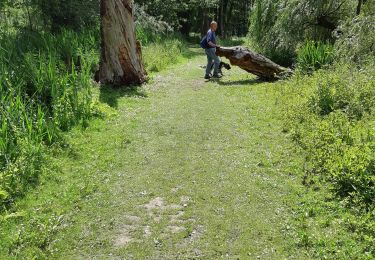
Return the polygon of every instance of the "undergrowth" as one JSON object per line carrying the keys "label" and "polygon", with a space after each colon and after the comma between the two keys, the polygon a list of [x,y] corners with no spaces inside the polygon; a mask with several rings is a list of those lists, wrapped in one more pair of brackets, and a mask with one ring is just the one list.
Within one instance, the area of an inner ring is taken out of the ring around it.
{"label": "undergrowth", "polygon": [[[91,117],[101,114],[99,103],[93,95],[94,86],[93,75],[98,68],[99,60],[99,33],[95,31],[88,31],[76,32],[69,30],[64,30],[58,34],[23,31],[10,34],[2,34],[0,41],[0,187],[0,212],[7,211],[18,198],[23,196],[29,188],[36,185],[44,163],[45,149],[55,144],[63,144],[61,133],[69,130],[75,126],[87,127]],[[147,72],[152,73],[161,71],[169,65],[177,62],[187,49],[183,39],[175,36],[154,38],[153,35],[144,32],[139,39],[144,41],[143,52],[143,58]]]}
{"label": "undergrowth", "polygon": [[[286,129],[297,144],[305,151],[306,157],[304,182],[311,192],[310,199],[305,201],[300,213],[301,227],[306,231],[302,235],[301,244],[312,248],[317,256],[325,258],[356,258],[369,259],[375,256],[375,137],[375,66],[368,65],[360,70],[348,65],[339,64],[332,68],[325,71],[321,70],[316,72],[310,77],[298,73],[291,81],[283,85],[281,95],[286,105]],[[325,235],[326,231],[331,232],[329,237]],[[346,233],[338,232],[344,228]],[[310,221],[313,217],[318,221]],[[315,228],[312,223],[318,223]],[[325,225],[319,226],[322,221]]]}
{"label": "undergrowth", "polygon": [[178,62],[181,57],[186,50],[186,46],[182,39],[176,38],[169,38],[151,43],[147,45],[143,48],[143,60],[145,67],[147,71],[152,73],[159,72],[167,68],[170,64],[174,64]]}
{"label": "undergrowth", "polygon": [[305,72],[311,72],[324,67],[324,66],[332,64],[334,60],[334,46],[328,43],[326,45],[325,43],[312,41],[308,41],[297,50],[297,61],[299,69]]}
{"label": "undergrowth", "polygon": [[61,131],[65,131],[76,125],[85,126],[93,114],[92,85],[91,79],[95,66],[98,62],[96,51],[97,38],[90,32],[83,32],[79,35],[70,31],[65,31],[58,35],[35,33],[22,33],[14,35],[3,35],[0,41],[0,169],[0,200],[1,210],[12,204],[15,198],[24,194],[28,187],[37,182],[43,160],[43,149],[59,140]]}

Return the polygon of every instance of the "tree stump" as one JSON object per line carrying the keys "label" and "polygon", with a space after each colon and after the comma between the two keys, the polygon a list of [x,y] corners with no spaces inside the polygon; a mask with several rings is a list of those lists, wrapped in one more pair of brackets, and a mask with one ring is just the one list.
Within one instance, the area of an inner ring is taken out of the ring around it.
{"label": "tree stump", "polygon": [[109,84],[119,86],[123,85],[138,84],[145,82],[147,78],[147,75],[144,69],[141,58],[141,48],[140,43],[136,40],[135,29],[135,25],[133,17],[133,4],[132,0],[101,0],[101,58],[98,79],[103,84]]}
{"label": "tree stump", "polygon": [[238,66],[248,72],[256,75],[265,80],[276,80],[281,78],[286,73],[290,72],[290,70],[279,65],[267,58],[244,47],[239,46],[235,47],[221,47],[216,49],[216,54],[221,57],[225,57],[229,60],[232,65]]}

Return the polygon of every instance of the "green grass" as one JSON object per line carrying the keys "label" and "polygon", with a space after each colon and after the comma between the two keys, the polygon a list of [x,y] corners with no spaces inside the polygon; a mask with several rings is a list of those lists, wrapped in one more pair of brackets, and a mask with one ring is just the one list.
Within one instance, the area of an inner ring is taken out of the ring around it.
{"label": "green grass", "polygon": [[142,50],[143,54],[143,60],[145,67],[148,72],[152,74],[164,70],[172,64],[176,64],[182,59],[185,54],[188,54],[187,48],[185,43],[182,39],[178,38],[166,38],[168,39],[159,40],[155,42],[147,44]]}
{"label": "green grass", "polygon": [[236,69],[227,74],[226,78],[218,82],[205,82],[202,78],[204,71],[199,66],[205,64],[205,57],[194,52],[189,62],[180,64],[154,77],[153,82],[140,89],[131,91],[102,89],[97,93],[102,102],[108,102],[108,112],[117,111],[117,116],[107,117],[104,121],[95,119],[85,131],[75,130],[65,136],[69,147],[54,149],[49,156],[49,163],[40,179],[40,185],[19,202],[2,222],[0,246],[1,258],[117,258],[143,258],[150,257],[163,259],[176,258],[264,258],[269,259],[292,258],[300,259],[309,258],[308,252],[295,244],[300,240],[292,209],[298,206],[299,195],[303,190],[298,176],[301,171],[302,156],[283,132],[282,116],[277,97],[277,85],[270,83],[260,83],[246,73]]}
{"label": "green grass", "polygon": [[67,30],[58,35],[29,32],[0,34],[0,168],[0,212],[6,211],[15,201],[19,197],[23,196],[29,188],[37,183],[41,167],[44,162],[43,157],[45,148],[61,141],[61,132],[66,131],[77,125],[85,126],[90,118],[95,114],[92,96],[92,74],[98,61],[96,53],[96,41],[94,33],[84,32],[78,34]]}
{"label": "green grass", "polygon": [[[0,259],[101,258],[169,259],[173,258],[232,259],[316,259],[372,259],[373,237],[373,212],[366,213],[351,200],[341,199],[334,192],[334,186],[328,182],[320,182],[318,174],[314,184],[305,174],[311,165],[310,151],[296,145],[308,141],[311,145],[320,139],[318,128],[308,127],[311,117],[316,124],[330,120],[329,115],[336,112],[332,110],[324,110],[327,99],[330,103],[329,108],[347,113],[352,127],[361,126],[362,119],[366,127],[372,126],[368,113],[372,100],[363,103],[362,110],[355,109],[361,95],[350,95],[347,103],[339,102],[349,96],[334,95],[328,98],[319,88],[325,85],[333,86],[335,94],[344,85],[351,91],[354,83],[361,83],[356,91],[367,93],[369,84],[367,74],[346,79],[350,84],[333,84],[341,81],[341,75],[350,73],[343,70],[316,73],[312,77],[298,74],[289,81],[262,83],[247,73],[235,68],[219,81],[206,82],[202,79],[205,62],[202,50],[195,49],[184,53],[190,60],[178,59],[179,63],[153,76],[152,81],[140,88],[124,89],[94,88],[93,95],[100,103],[100,110],[106,117],[92,120],[85,131],[78,127],[63,135],[66,146],[55,146],[48,150],[46,158],[49,163],[43,166],[38,186],[15,204],[0,220]],[[304,139],[298,139],[297,131],[303,131]],[[344,128],[332,128],[338,133]],[[341,122],[335,118],[331,123]]]}
{"label": "green grass", "polygon": [[301,201],[305,205],[298,210],[300,226],[304,231],[304,246],[309,247],[317,258],[340,259],[373,259],[375,252],[375,225],[374,202],[375,151],[374,138],[375,122],[374,111],[375,103],[374,66],[363,67],[359,70],[348,65],[340,64],[333,68],[316,72],[311,76],[295,75],[290,81],[280,83],[280,99],[284,105],[286,114],[285,129],[291,137],[304,151],[306,158],[304,169],[305,174],[304,181],[307,187],[307,197]]}
{"label": "green grass", "polygon": [[[2,33],[0,37],[0,165],[0,214],[10,209],[15,202],[38,184],[39,178],[43,165],[48,162],[45,157],[49,147],[65,145],[62,135],[77,125],[85,128],[93,117],[102,116],[102,105],[93,95],[93,75],[98,68],[99,58],[99,33],[95,31],[87,31],[77,32],[65,30],[58,34],[30,32],[25,31]],[[144,48],[143,57],[147,71],[151,74],[167,68],[170,65],[180,61],[189,56],[184,41],[179,38],[173,38],[163,39],[151,39]]]}

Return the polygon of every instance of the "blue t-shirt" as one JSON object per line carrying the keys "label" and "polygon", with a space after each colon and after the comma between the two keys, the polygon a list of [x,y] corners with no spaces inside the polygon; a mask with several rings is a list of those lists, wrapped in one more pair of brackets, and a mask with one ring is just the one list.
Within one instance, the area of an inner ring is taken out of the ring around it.
{"label": "blue t-shirt", "polygon": [[[215,32],[214,32],[210,29],[207,33],[207,46],[209,42],[211,42],[215,44],[216,44],[216,37]],[[212,48],[211,46],[208,47]]]}
{"label": "blue t-shirt", "polygon": [[211,48],[215,48],[213,47],[211,47],[208,43],[208,42],[212,42],[212,43],[216,44],[216,38],[215,31],[214,33],[211,29],[207,32],[206,36],[202,39],[201,43],[201,47],[205,49]]}

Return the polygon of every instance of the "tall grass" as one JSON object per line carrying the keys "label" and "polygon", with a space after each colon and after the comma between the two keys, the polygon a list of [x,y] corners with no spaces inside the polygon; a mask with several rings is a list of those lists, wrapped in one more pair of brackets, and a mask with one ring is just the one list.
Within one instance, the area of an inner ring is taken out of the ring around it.
{"label": "tall grass", "polygon": [[78,124],[85,125],[92,114],[92,84],[91,80],[94,68],[98,61],[97,49],[97,34],[90,32],[76,33],[64,30],[61,34],[54,36],[50,34],[34,33],[22,33],[15,35],[2,36],[0,40],[0,176],[0,205],[3,210],[13,202],[15,198],[25,193],[30,184],[37,182],[43,159],[43,149],[59,140],[61,131],[65,131]]}
{"label": "tall grass", "polygon": [[143,49],[143,60],[146,70],[151,73],[158,72],[165,69],[171,64],[177,63],[183,54],[187,50],[183,40],[180,38],[174,37],[176,38],[168,38],[156,41],[147,45]]}
{"label": "tall grass", "polygon": [[297,58],[298,66],[302,71],[307,72],[311,72],[321,68],[326,65],[331,64],[334,60],[334,46],[328,43],[326,45],[325,43],[312,41],[307,41],[297,52]]}
{"label": "tall grass", "polygon": [[[69,30],[65,30],[56,36],[49,33],[24,32],[8,35],[2,35],[0,39],[0,184],[0,211],[7,209],[17,197],[22,196],[32,184],[36,184],[44,161],[43,156],[45,148],[61,140],[61,133],[79,125],[86,126],[88,121],[95,111],[92,90],[92,79],[99,62],[99,33],[95,31],[74,32]],[[147,71],[153,73],[165,69],[169,64],[176,63],[187,49],[182,38],[174,36],[157,36],[144,30],[138,29],[139,37],[143,45],[143,58]]]}
{"label": "tall grass", "polygon": [[158,72],[167,68],[171,64],[177,63],[183,55],[187,52],[187,48],[186,41],[182,36],[176,33],[172,33],[168,30],[164,28],[159,28],[159,27],[163,27],[163,23],[159,21],[158,23],[158,28],[150,28],[149,25],[140,24],[136,27],[136,31],[137,39],[142,43],[143,62],[146,69],[149,73],[153,73]]}

